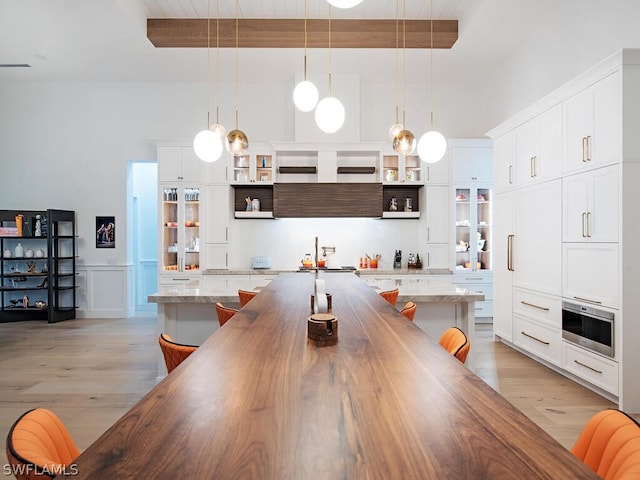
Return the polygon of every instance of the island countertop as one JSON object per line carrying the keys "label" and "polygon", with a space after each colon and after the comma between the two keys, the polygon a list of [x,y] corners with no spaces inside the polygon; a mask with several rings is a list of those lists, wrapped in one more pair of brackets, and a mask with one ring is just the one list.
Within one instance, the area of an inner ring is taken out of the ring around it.
{"label": "island countertop", "polygon": [[[253,279],[241,276],[236,278],[232,275],[227,276],[205,275],[198,279],[194,279],[182,285],[160,286],[157,293],[148,296],[148,302],[161,304],[170,303],[214,303],[219,301],[223,303],[233,303],[238,301],[237,293],[238,289],[257,291],[264,287]],[[484,295],[452,284],[419,279],[397,279],[377,283],[373,288],[381,291],[399,288],[398,302],[413,301],[417,303],[454,303],[484,301]],[[321,272],[321,275],[353,275],[353,273],[340,272],[340,273]],[[299,275],[315,275],[310,272],[303,272]]]}

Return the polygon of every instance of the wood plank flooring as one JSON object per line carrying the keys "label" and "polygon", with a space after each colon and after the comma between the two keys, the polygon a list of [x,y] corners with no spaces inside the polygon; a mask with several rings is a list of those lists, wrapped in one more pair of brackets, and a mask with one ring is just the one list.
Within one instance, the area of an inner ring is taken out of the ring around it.
{"label": "wood plank flooring", "polygon": [[[50,325],[40,322],[21,322],[0,324],[0,432],[3,442],[12,423],[24,411],[39,406],[50,408],[60,416],[81,450],[88,446],[155,385],[158,346],[156,332],[155,313],[144,313],[128,319],[77,319]],[[614,404],[498,342],[494,342],[490,325],[478,324],[477,340],[471,348],[475,350],[478,375],[567,448],[572,446],[587,420],[596,412]]]}

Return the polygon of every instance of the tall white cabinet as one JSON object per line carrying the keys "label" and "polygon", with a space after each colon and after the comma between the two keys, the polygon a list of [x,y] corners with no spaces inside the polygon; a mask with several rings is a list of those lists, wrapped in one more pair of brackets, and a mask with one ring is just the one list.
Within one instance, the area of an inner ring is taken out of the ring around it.
{"label": "tall white cabinet", "polygon": [[[573,379],[618,402],[620,408],[632,413],[640,413],[640,378],[636,372],[640,359],[640,323],[636,319],[640,306],[640,269],[634,267],[640,262],[640,251],[635,244],[640,235],[640,215],[636,207],[637,187],[640,181],[640,95],[640,50],[622,50],[487,133],[494,141],[495,152],[494,241],[495,292],[494,299],[494,334],[505,342]],[[562,302],[593,306],[614,314],[614,357],[603,355],[566,341],[562,336]]]}

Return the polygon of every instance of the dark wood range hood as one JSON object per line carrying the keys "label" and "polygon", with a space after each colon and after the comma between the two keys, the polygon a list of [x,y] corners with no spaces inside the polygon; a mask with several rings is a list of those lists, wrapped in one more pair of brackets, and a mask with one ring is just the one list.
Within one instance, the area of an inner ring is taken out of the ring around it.
{"label": "dark wood range hood", "polygon": [[335,217],[362,217],[377,218],[382,217],[383,209],[383,189],[381,183],[274,183],[273,189],[274,218]]}

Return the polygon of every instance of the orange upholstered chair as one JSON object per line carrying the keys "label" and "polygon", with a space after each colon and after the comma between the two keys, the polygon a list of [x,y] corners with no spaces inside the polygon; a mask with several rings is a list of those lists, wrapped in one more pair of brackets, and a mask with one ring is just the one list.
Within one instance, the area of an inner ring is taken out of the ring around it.
{"label": "orange upholstered chair", "polygon": [[392,305],[395,307],[396,305],[399,293],[399,291],[396,287],[396,289],[387,291],[380,292],[380,296],[381,296]]}
{"label": "orange upholstered chair", "polygon": [[216,304],[216,310],[220,328],[234,315],[238,312],[238,310],[230,307],[225,307],[222,303],[218,302]]}
{"label": "orange upholstered chair", "polygon": [[400,311],[400,313],[401,313],[407,317],[410,321],[413,321],[416,313],[417,305],[412,301],[408,301]]}
{"label": "orange upholstered chair", "polygon": [[465,363],[470,349],[470,344],[466,336],[463,331],[456,327],[449,327],[442,335],[439,341],[439,344],[446,349],[449,353],[457,358],[460,362]]}
{"label": "orange upholstered chair", "polygon": [[176,343],[169,335],[162,333],[159,337],[159,343],[164,357],[167,370],[170,373],[198,348],[197,346],[187,345]]}
{"label": "orange upholstered chair", "polygon": [[613,409],[608,409],[595,414],[587,423],[572,449],[572,453],[601,477],[605,480],[631,480],[640,478],[640,425],[634,420],[621,411]]}
{"label": "orange upholstered chair", "polygon": [[80,453],[69,433],[59,418],[52,411],[42,408],[37,408],[28,411],[20,416],[9,430],[6,443],[6,452],[11,470],[18,480],[48,479],[57,476],[62,477],[65,473],[71,475],[78,472],[72,464]]}
{"label": "orange upholstered chair", "polygon": [[258,294],[258,292],[248,291],[240,289],[239,288],[238,293],[240,306],[242,307],[245,305]]}

